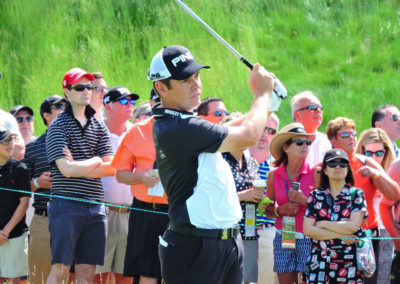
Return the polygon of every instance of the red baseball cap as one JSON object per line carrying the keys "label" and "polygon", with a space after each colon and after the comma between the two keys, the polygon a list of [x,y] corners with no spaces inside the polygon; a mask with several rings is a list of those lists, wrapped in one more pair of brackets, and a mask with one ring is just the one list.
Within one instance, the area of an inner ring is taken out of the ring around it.
{"label": "red baseball cap", "polygon": [[73,68],[71,69],[65,73],[62,83],[62,87],[65,88],[69,85],[72,85],[76,83],[83,77],[85,77],[91,81],[92,81],[95,79],[93,75],[80,68]]}

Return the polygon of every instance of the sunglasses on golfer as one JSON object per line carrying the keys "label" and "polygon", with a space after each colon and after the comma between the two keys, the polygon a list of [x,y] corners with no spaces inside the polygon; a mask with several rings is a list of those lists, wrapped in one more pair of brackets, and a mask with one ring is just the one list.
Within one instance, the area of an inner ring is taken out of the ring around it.
{"label": "sunglasses on golfer", "polygon": [[351,137],[349,136],[356,137],[357,133],[353,130],[354,131],[347,131],[338,133],[335,137],[336,139],[337,137],[346,138],[344,139]]}
{"label": "sunglasses on golfer", "polygon": [[217,117],[221,117],[224,113],[227,117],[230,113],[228,112],[230,111],[224,110],[226,111],[216,110],[214,113],[210,113]]}
{"label": "sunglasses on golfer", "polygon": [[392,117],[391,117],[394,122],[398,121],[400,118],[400,116],[397,114],[393,114]]}
{"label": "sunglasses on golfer", "polygon": [[289,144],[296,143],[296,145],[300,147],[301,146],[305,143],[308,146],[310,146],[312,142],[310,141],[312,140],[306,139],[295,139],[291,140]]}
{"label": "sunglasses on golfer", "polygon": [[119,100],[119,103],[122,105],[127,105],[129,103],[133,106],[135,105],[136,101],[133,99],[123,98]]}
{"label": "sunglasses on golfer", "polygon": [[372,157],[374,155],[377,157],[383,157],[385,153],[385,150],[379,150],[374,152],[372,151],[364,151],[364,155],[368,157]]}
{"label": "sunglasses on golfer", "polygon": [[92,88],[99,92],[108,92],[109,88],[110,87],[104,86],[97,86]]}
{"label": "sunglasses on golfer", "polygon": [[33,117],[31,116],[21,117],[23,116],[18,116],[17,118],[16,116],[16,121],[19,123],[23,123],[24,119],[26,122],[31,122],[33,121]]}
{"label": "sunglasses on golfer", "polygon": [[1,142],[0,142],[3,146],[7,146],[10,145],[10,144],[15,142],[15,139],[12,135],[11,137]]}
{"label": "sunglasses on golfer", "polygon": [[327,166],[330,168],[336,168],[338,166],[342,168],[344,168],[348,167],[349,163],[348,162],[344,160],[337,161],[333,160],[335,161],[331,161],[327,162]]}
{"label": "sunglasses on golfer", "polygon": [[51,108],[57,110],[61,110],[65,109],[65,104],[61,103],[59,103],[51,105]]}
{"label": "sunglasses on golfer", "polygon": [[298,109],[297,111],[302,111],[306,110],[317,111],[319,108],[322,112],[323,108],[323,106],[321,105],[310,105],[308,106],[307,106],[303,108]]}
{"label": "sunglasses on golfer", "polygon": [[265,127],[264,131],[268,131],[266,132],[270,135],[275,135],[277,132],[277,130],[269,127]]}
{"label": "sunglasses on golfer", "polygon": [[67,88],[69,90],[73,89],[78,92],[81,92],[85,90],[85,89],[90,90],[94,89],[93,88],[92,84],[88,84],[86,85],[78,85],[74,86],[68,85]]}

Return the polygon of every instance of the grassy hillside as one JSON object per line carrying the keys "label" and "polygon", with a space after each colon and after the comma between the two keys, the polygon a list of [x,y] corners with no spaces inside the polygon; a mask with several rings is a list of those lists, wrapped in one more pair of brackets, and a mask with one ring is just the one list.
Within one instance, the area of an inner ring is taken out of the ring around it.
{"label": "grassy hillside", "polygon": [[[70,68],[78,66],[90,71],[103,71],[109,85],[124,85],[147,100],[151,84],[146,77],[148,67],[152,57],[162,46],[176,44],[186,45],[191,50],[198,62],[211,65],[212,69],[202,72],[203,96],[219,96],[224,99],[229,110],[246,111],[251,103],[251,95],[247,85],[248,73],[244,65],[172,0],[68,0],[62,1],[40,0],[0,0],[0,71],[4,77],[0,80],[0,108],[8,109],[18,103],[30,105],[37,111],[43,98],[55,93],[62,94],[61,82],[63,74]],[[323,129],[329,120],[338,116],[346,116],[356,120],[358,131],[370,127],[371,113],[376,106],[389,103],[398,104],[396,98],[400,85],[399,75],[400,57],[400,1],[346,0],[315,1],[307,0],[185,0],[187,4],[225,39],[252,63],[259,62],[275,73],[287,87],[290,96],[307,89],[318,95],[325,107],[325,118]],[[278,115],[285,124],[291,121],[289,101],[283,103]],[[41,119],[35,119],[36,135],[43,130]]]}

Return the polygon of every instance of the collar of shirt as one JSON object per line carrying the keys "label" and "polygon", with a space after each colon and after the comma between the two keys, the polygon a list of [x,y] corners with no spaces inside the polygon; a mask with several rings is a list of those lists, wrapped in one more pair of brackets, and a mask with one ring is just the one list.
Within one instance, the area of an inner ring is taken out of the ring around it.
{"label": "collar of shirt", "polygon": [[[85,115],[88,120],[92,117],[93,117],[96,112],[90,105],[87,105],[85,108]],[[65,113],[69,114],[70,116],[74,117],[74,116],[71,104],[68,102],[67,102],[65,110]]]}

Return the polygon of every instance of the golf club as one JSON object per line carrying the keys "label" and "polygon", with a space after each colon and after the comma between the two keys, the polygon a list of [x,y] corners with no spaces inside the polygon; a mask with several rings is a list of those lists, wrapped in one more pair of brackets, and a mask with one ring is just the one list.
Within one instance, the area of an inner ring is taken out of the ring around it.
{"label": "golf club", "polygon": [[[217,33],[206,23],[196,14],[184,3],[180,0],[175,0],[183,9],[197,21],[212,35],[220,42],[225,46],[245,64],[248,68],[253,69],[253,65],[248,61],[235,49],[228,43]],[[286,99],[287,97],[287,91],[286,89],[276,76],[272,73],[271,74],[274,78],[274,93],[277,95],[279,99]]]}

